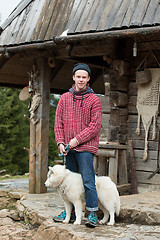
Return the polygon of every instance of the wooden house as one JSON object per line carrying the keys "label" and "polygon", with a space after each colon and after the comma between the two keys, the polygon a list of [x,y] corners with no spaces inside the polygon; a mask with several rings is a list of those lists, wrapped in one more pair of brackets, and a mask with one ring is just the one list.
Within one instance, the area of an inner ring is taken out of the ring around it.
{"label": "wooden house", "polygon": [[[36,91],[38,100],[34,106],[30,123],[30,192],[40,193],[46,191],[44,185],[48,164],[48,140],[49,118],[49,93],[65,93],[72,85],[72,69],[74,64],[78,62],[85,62],[90,66],[92,73],[90,85],[99,96],[101,100],[103,109],[103,120],[100,138],[100,147],[99,154],[95,161],[96,174],[108,174],[114,178],[116,183],[121,185],[130,182],[136,187],[137,182],[139,191],[160,190],[159,157],[160,128],[159,106],[159,90],[160,44],[160,0],[154,0],[27,0],[22,0],[2,25],[0,29],[0,86],[10,87],[22,89],[29,85],[30,80],[36,89],[31,89],[32,103]],[[145,69],[149,70],[151,79],[147,80]]]}

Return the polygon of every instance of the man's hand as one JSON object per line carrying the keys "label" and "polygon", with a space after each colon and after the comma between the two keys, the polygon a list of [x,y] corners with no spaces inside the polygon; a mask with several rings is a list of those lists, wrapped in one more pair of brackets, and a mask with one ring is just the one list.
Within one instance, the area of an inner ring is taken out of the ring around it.
{"label": "man's hand", "polygon": [[78,144],[78,142],[76,138],[74,138],[70,140],[69,145],[71,149],[76,147]]}
{"label": "man's hand", "polygon": [[67,155],[67,152],[65,151],[65,147],[63,143],[60,143],[58,146],[58,147],[60,154]]}

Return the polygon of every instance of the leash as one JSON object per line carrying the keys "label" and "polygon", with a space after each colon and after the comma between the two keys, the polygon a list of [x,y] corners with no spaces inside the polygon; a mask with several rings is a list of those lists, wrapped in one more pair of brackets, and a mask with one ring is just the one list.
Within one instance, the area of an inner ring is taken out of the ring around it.
{"label": "leash", "polygon": [[[60,157],[63,157],[64,166],[66,167],[66,155],[63,154],[65,153],[59,154]],[[65,148],[66,153],[68,153],[70,149],[70,147],[68,143]]]}

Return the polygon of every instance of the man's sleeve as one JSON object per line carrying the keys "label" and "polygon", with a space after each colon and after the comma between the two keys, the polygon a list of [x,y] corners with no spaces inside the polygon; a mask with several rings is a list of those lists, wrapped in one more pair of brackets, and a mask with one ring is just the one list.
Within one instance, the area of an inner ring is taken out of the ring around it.
{"label": "man's sleeve", "polygon": [[55,116],[55,122],[54,129],[55,135],[55,139],[57,143],[57,144],[62,143],[64,143],[64,136],[63,121],[63,102],[62,97],[61,97],[58,103]]}
{"label": "man's sleeve", "polygon": [[101,128],[102,120],[102,112],[101,103],[98,97],[97,97],[95,102],[93,104],[91,112],[91,121],[88,127],[75,136],[79,144],[82,144],[89,141],[97,135],[99,134]]}

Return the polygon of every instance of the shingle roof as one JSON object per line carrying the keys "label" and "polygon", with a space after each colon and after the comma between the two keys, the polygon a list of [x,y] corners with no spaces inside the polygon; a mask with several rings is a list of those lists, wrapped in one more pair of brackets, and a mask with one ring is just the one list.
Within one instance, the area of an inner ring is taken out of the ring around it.
{"label": "shingle roof", "polygon": [[134,28],[148,26],[150,27],[160,25],[160,0],[22,0],[1,27],[3,30],[0,36],[0,45],[11,45],[35,42],[42,42],[53,39],[54,37],[59,36],[66,30],[69,29],[68,34],[88,33],[101,32],[113,30],[119,30],[127,28]]}

